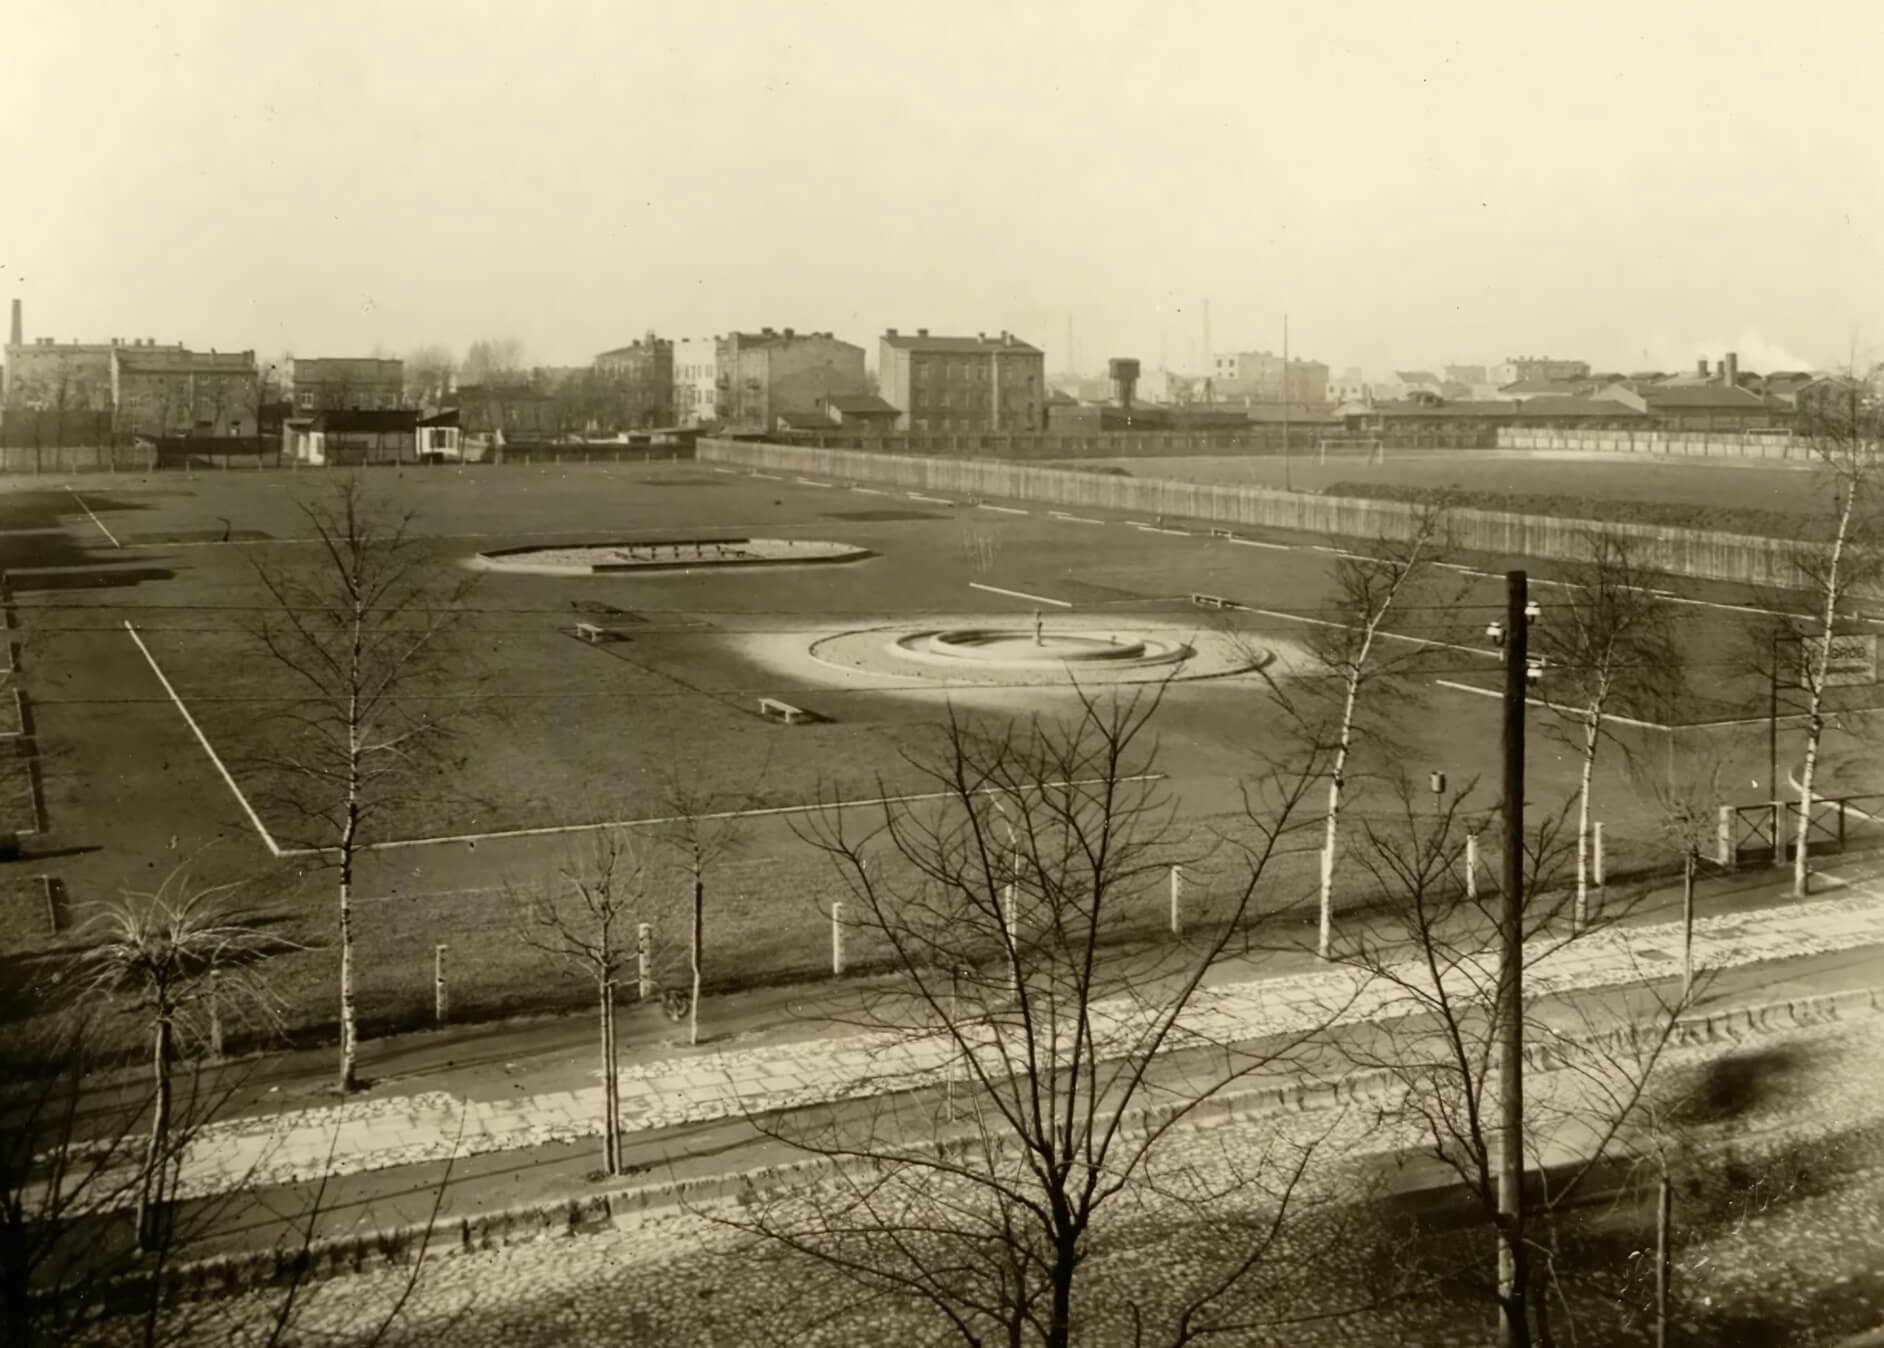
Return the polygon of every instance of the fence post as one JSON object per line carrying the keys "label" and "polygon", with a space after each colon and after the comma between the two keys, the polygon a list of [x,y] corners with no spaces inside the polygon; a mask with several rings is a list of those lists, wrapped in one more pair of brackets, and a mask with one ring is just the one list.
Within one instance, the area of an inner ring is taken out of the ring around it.
{"label": "fence post", "polygon": [[1477,896],[1476,874],[1478,867],[1478,834],[1474,832],[1467,834],[1465,852],[1465,896],[1467,900],[1474,900]]}
{"label": "fence post", "polygon": [[1605,858],[1604,825],[1601,821],[1595,821],[1593,827],[1593,875],[1595,884],[1600,888],[1606,887],[1606,865]]}
{"label": "fence post", "polygon": [[1170,930],[1173,935],[1181,935],[1180,901],[1182,882],[1181,866],[1175,864],[1171,866],[1169,880]]}
{"label": "fence post", "polygon": [[643,922],[637,925],[636,939],[637,949],[638,998],[643,1001],[648,999],[652,992],[651,963],[651,924]]}
{"label": "fence post", "polygon": [[842,914],[844,906],[842,902],[832,902],[831,907],[831,934],[832,972],[835,977],[843,973],[843,963]]}
{"label": "fence post", "polygon": [[1772,866],[1781,867],[1786,865],[1788,857],[1786,839],[1788,812],[1785,801],[1777,799],[1773,803],[1772,826],[1773,857]]}
{"label": "fence post", "polygon": [[445,943],[437,943],[434,952],[434,1016],[436,1025],[442,1025],[446,1023],[449,1011],[447,986],[445,972],[445,956],[449,945]]}
{"label": "fence post", "polygon": [[[1730,805],[1718,806],[1715,857],[1716,864],[1724,867],[1735,865],[1734,826],[1734,808]],[[1782,850],[1778,844],[1778,831],[1776,827],[1775,832],[1775,847],[1776,853]]]}

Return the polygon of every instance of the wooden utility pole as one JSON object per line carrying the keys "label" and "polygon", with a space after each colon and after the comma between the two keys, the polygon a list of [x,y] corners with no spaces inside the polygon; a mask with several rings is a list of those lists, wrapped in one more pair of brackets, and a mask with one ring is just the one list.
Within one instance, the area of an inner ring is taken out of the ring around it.
{"label": "wooden utility pole", "polygon": [[1497,1014],[1501,1118],[1497,1196],[1500,1235],[1498,1281],[1503,1348],[1525,1348],[1529,1343],[1526,1264],[1523,1223],[1524,1149],[1523,1030],[1523,932],[1525,727],[1528,662],[1528,589],[1525,571],[1507,571],[1507,600],[1503,734],[1505,843]]}

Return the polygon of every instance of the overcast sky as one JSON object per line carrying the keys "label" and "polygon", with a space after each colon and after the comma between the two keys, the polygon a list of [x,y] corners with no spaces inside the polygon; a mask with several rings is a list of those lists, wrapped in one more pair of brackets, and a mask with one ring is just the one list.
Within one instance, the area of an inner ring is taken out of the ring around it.
{"label": "overcast sky", "polygon": [[199,346],[332,355],[515,335],[538,363],[575,363],[651,329],[676,337],[765,325],[832,330],[874,352],[883,328],[1018,332],[1064,363],[1069,317],[1081,366],[1124,354],[1195,368],[1208,298],[1213,349],[1278,348],[1286,310],[1293,353],[1371,370],[1549,352],[1608,367],[1678,366],[1737,347],[1744,368],[1833,363],[1884,347],[1884,5],[1742,2],[1530,6],[1358,0],[1307,4],[1040,0],[433,3],[81,0],[14,10],[0,32],[0,286],[25,300],[28,337],[152,336]]}

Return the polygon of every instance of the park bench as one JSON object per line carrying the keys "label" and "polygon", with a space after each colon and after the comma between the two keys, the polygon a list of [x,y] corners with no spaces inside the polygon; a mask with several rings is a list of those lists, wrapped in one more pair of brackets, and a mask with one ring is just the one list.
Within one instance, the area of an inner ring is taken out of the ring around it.
{"label": "park bench", "polygon": [[811,713],[778,699],[769,697],[760,697],[758,701],[759,714],[767,718],[776,718],[788,725],[811,721],[815,719]]}
{"label": "park bench", "polygon": [[579,621],[574,624],[574,634],[577,638],[593,644],[601,642],[606,634],[604,628],[598,624],[584,621]]}

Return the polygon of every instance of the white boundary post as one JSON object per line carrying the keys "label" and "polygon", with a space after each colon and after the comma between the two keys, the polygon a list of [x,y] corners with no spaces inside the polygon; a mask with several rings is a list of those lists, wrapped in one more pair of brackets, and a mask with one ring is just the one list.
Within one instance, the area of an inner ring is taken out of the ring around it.
{"label": "white boundary post", "polygon": [[1182,886],[1182,877],[1181,866],[1173,864],[1170,869],[1169,880],[1169,912],[1170,930],[1173,935],[1180,935],[1182,930],[1180,905]]}
{"label": "white boundary post", "polygon": [[842,974],[844,961],[842,915],[844,906],[842,902],[832,902],[831,907],[831,936],[832,972],[835,977]]}
{"label": "white boundary post", "polygon": [[638,997],[642,1001],[648,1000],[652,992],[651,963],[651,924],[643,922],[637,925],[636,937],[637,945]]}
{"label": "white boundary post", "polygon": [[434,1014],[435,1024],[442,1025],[446,1023],[448,1016],[448,996],[445,969],[445,960],[448,944],[440,943],[435,945],[434,954]]}
{"label": "white boundary post", "polygon": [[1593,882],[1600,888],[1606,887],[1606,859],[1604,823],[1596,820],[1593,824]]}
{"label": "white boundary post", "polygon": [[[1717,818],[1716,845],[1716,864],[1724,867],[1734,865],[1736,860],[1734,841],[1734,810],[1730,804],[1718,807]],[[1784,850],[1780,846],[1775,850]]]}
{"label": "white boundary post", "polygon": [[1478,842],[1478,833],[1468,833],[1466,840],[1464,870],[1465,897],[1469,900],[1475,900],[1477,896]]}

